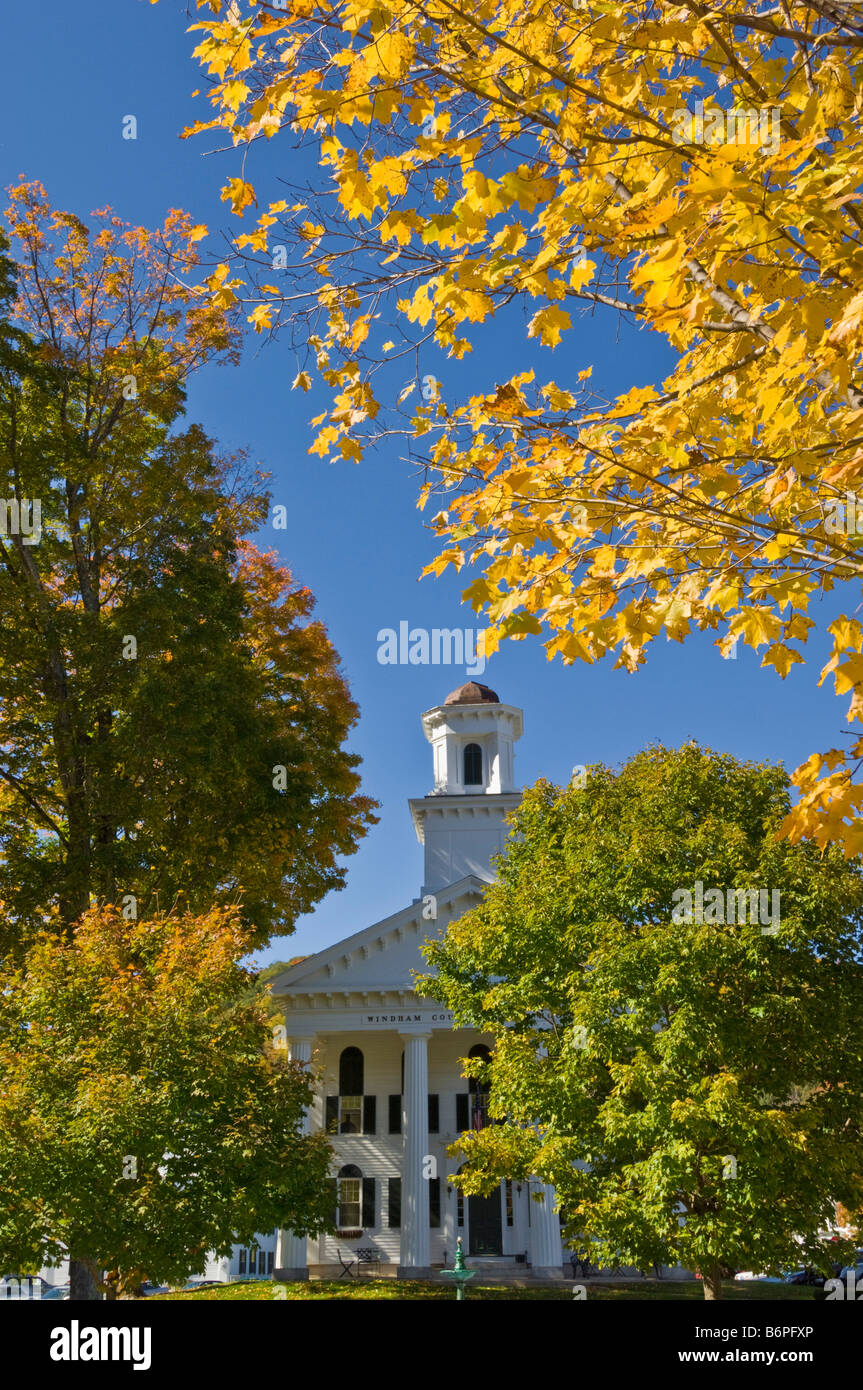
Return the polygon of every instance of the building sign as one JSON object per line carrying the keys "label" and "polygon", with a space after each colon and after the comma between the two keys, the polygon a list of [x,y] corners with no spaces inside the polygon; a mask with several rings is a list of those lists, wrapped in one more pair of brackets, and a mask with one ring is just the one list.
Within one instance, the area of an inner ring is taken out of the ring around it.
{"label": "building sign", "polygon": [[453,1015],[447,1012],[436,1013],[404,1012],[406,1013],[378,1014],[370,1014],[365,1017],[365,1024],[372,1025],[398,1023],[409,1024],[418,1023],[422,1024],[439,1022],[452,1025]]}

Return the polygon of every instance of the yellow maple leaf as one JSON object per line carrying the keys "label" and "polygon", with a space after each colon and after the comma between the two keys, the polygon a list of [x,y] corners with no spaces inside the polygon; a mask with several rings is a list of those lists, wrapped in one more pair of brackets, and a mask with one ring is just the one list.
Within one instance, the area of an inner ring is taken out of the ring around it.
{"label": "yellow maple leaf", "polygon": [[249,205],[257,202],[254,188],[242,179],[237,177],[229,179],[221,191],[221,201],[230,201],[232,206],[232,212],[240,216],[244,208]]}
{"label": "yellow maple leaf", "polygon": [[747,644],[755,648],[763,643],[775,640],[780,635],[782,624],[777,615],[764,609],[749,607],[744,607],[731,621],[730,628],[735,634],[742,633]]}
{"label": "yellow maple leaf", "polygon": [[844,694],[863,684],[863,655],[852,655],[836,667],[834,674],[835,688],[837,696]]}
{"label": "yellow maple leaf", "polygon": [[228,110],[237,111],[249,93],[250,89],[246,83],[238,79],[233,79],[222,84],[220,95],[223,104]]}
{"label": "yellow maple leaf", "polygon": [[803,657],[795,650],[780,643],[775,643],[769,647],[762,659],[761,666],[773,665],[783,680],[794,663],[803,663]]}
{"label": "yellow maple leaf", "polygon": [[255,331],[259,333],[272,326],[272,320],[273,306],[269,303],[257,305],[247,320],[254,326]]}
{"label": "yellow maple leaf", "polygon": [[368,64],[373,72],[390,81],[397,81],[404,75],[410,65],[414,50],[414,46],[407,34],[395,29],[380,36],[375,46],[374,54],[369,57]]}
{"label": "yellow maple leaf", "polygon": [[553,348],[560,342],[562,332],[571,327],[571,320],[569,314],[555,305],[551,305],[537,312],[532,318],[528,326],[528,337],[539,337],[541,342]]}
{"label": "yellow maple leaf", "polygon": [[857,620],[848,618],[843,615],[830,624],[827,630],[836,640],[837,649],[843,650],[854,650],[860,652],[863,648],[863,628]]}

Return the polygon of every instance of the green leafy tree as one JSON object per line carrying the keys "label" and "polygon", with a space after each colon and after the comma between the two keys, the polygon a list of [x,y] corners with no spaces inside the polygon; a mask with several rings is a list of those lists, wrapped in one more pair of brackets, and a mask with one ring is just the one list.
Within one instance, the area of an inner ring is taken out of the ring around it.
{"label": "green leafy tree", "polygon": [[[359,794],[358,758],[341,747],[357,715],[323,625],[311,620],[313,598],[272,555],[260,554],[248,539],[269,512],[263,481],[239,460],[222,457],[198,425],[174,432],[190,371],[233,350],[224,316],[183,287],[182,275],[194,264],[195,230],[182,213],[171,213],[159,236],[96,213],[93,227],[51,208],[39,184],[15,188],[8,218],[16,243],[17,300],[7,259],[2,306],[11,321],[0,334],[0,496],[15,504],[18,524],[0,527],[0,895],[0,949],[16,949],[42,927],[55,905],[57,929],[68,930],[93,901],[122,903],[129,916],[178,904],[200,913],[217,901],[240,904],[258,942],[282,930],[345,879],[339,857],[353,852],[370,821],[372,802]],[[42,525],[28,534],[20,519],[39,503]]]}
{"label": "green leafy tree", "polygon": [[[269,514],[264,478],[236,458],[224,458],[197,424],[178,429],[189,374],[205,363],[233,357],[236,345],[227,315],[187,287],[201,230],[173,210],[158,233],[127,225],[103,210],[88,223],[51,207],[40,184],[14,187],[7,216],[12,248],[0,265],[0,609],[0,962],[31,961],[28,951],[43,930],[56,931],[74,948],[78,924],[93,906],[116,906],[130,925],[174,909],[207,920],[213,906],[234,906],[244,922],[243,952],[293,928],[294,919],[344,882],[343,857],[353,852],[372,819],[372,801],[359,793],[358,758],[342,747],[358,715],[323,625],[312,619],[313,598],[271,554],[261,554],[249,539]],[[90,1296],[99,1220],[95,1198],[86,1215],[56,1229],[70,1252],[73,1296]],[[79,1184],[100,1183],[115,1154],[107,1129],[103,1158],[96,1140],[83,1149],[93,1172],[69,1169],[70,1199]],[[154,1261],[172,1240],[170,1203],[147,1207]],[[75,1106],[53,1117],[71,1141],[77,1126]],[[201,1047],[201,1067],[211,1066],[216,1095],[220,1061],[213,1047]],[[144,1093],[162,1065],[155,1054],[140,1066]],[[0,994],[0,1013],[14,1019],[14,1000]],[[0,1088],[14,1085],[0,1070]]]}
{"label": "green leafy tree", "polygon": [[174,1282],[203,1271],[207,1253],[228,1254],[234,1241],[249,1243],[257,1232],[284,1225],[309,1235],[324,1229],[329,1219],[325,1181],[331,1152],[325,1135],[302,1135],[298,1121],[313,1097],[309,1076],[273,1042],[263,992],[251,989],[255,978],[237,962],[250,941],[235,909],[220,909],[198,916],[159,916],[135,924],[111,909],[88,912],[71,940],[47,931],[32,945],[21,965],[0,969],[0,1075],[0,1260],[6,1269],[30,1269],[72,1252],[111,1295],[133,1294],[144,1278]]}
{"label": "green leafy tree", "polygon": [[788,809],[788,778],[781,767],[743,763],[689,744],[677,751],[655,748],[639,753],[616,773],[600,765],[589,770],[584,785],[560,789],[543,781],[528,791],[513,818],[513,835],[482,903],[424,948],[435,973],[421,987],[453,1010],[458,1025],[482,1028],[496,1038],[489,1070],[493,1115],[506,1121],[461,1137],[454,1150],[465,1162],[458,1182],[469,1192],[489,1192],[502,1176],[526,1179],[535,1174],[556,1188],[567,1236],[601,1263],[682,1264],[703,1275],[705,1298],[721,1297],[721,1275],[736,1269],[776,1270],[798,1261],[825,1268],[824,1233],[840,1200],[858,1223],[863,1215],[863,987],[860,865],[805,841],[793,846],[774,835]]}

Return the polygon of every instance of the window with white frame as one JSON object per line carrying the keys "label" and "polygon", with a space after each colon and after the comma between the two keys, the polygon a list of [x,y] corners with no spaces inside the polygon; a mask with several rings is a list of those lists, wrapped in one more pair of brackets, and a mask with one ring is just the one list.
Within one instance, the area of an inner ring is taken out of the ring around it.
{"label": "window with white frame", "polygon": [[356,1165],[346,1165],[340,1169],[338,1176],[338,1209],[337,1226],[340,1231],[360,1229],[362,1222],[362,1172]]}
{"label": "window with white frame", "polygon": [[483,781],[482,768],[482,750],[480,745],[476,743],[469,743],[464,747],[463,758],[464,785],[481,785]]}

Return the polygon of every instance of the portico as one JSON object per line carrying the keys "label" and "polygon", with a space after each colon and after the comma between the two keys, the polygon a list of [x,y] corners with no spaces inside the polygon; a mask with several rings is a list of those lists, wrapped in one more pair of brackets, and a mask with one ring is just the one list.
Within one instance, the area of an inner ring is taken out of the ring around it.
{"label": "portico", "polygon": [[463,1198],[447,1179],[456,1166],[445,1151],[461,1131],[489,1124],[488,1096],[477,1081],[464,1077],[461,1059],[489,1051],[493,1039],[476,1031],[454,1028],[451,1014],[413,989],[414,974],[427,971],[420,944],[477,904],[492,875],[490,856],[504,847],[507,814],[521,799],[513,784],[513,745],[523,729],[521,711],[503,704],[486,687],[470,682],[423,716],[423,728],[434,750],[435,790],[409,803],[418,837],[426,852],[422,895],[399,912],[292,966],[270,986],[282,1007],[291,1056],[310,1066],[317,1079],[314,1103],[304,1121],[311,1131],[326,1129],[336,1154],[331,1177],[335,1234],[308,1240],[280,1231],[275,1260],[277,1277],[296,1278],[340,1269],[340,1256],[371,1247],[385,1270],[410,1278],[452,1259],[459,1235],[468,1254],[522,1258],[537,1272],[561,1273],[562,1249],[553,1191],[538,1184],[503,1182],[492,1198]]}

